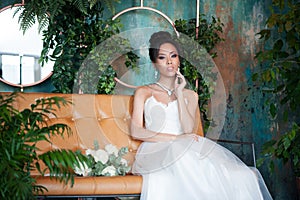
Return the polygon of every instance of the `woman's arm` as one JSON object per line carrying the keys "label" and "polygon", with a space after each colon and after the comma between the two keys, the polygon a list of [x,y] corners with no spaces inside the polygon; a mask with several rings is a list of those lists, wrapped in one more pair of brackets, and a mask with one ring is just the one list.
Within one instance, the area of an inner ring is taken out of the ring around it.
{"label": "woman's arm", "polygon": [[192,91],[186,91],[185,94],[187,95],[182,94],[178,94],[177,100],[178,99],[179,118],[181,123],[182,131],[185,133],[192,133],[194,128],[195,123],[195,119],[196,111],[198,104],[198,94]]}
{"label": "woman's arm", "polygon": [[[184,89],[186,82],[184,76],[179,72],[177,72],[177,76],[175,84],[175,92],[177,99],[178,103],[179,117],[181,123],[182,131],[185,133],[192,133],[195,123],[195,117],[198,104],[198,94],[195,92],[191,90]],[[178,83],[178,78],[180,81],[180,83]]]}
{"label": "woman's arm", "polygon": [[170,141],[176,139],[176,136],[174,135],[163,133],[159,133],[148,130],[144,128],[144,122],[143,124],[144,118],[144,104],[147,98],[150,97],[151,93],[148,88],[144,86],[139,88],[135,91],[133,105],[133,110],[130,129],[131,129],[131,136],[135,139],[136,139],[149,142],[155,142]]}

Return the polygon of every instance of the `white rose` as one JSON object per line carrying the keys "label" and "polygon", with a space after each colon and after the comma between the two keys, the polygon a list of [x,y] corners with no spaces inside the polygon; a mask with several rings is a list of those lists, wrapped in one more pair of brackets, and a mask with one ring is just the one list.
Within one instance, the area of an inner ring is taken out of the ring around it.
{"label": "white rose", "polygon": [[91,149],[87,149],[86,151],[86,155],[89,155],[94,156],[96,151]]}
{"label": "white rose", "polygon": [[109,176],[116,176],[117,174],[116,168],[113,166],[107,166],[107,167],[103,169],[101,173],[102,175],[106,175],[109,174]]}
{"label": "white rose", "polygon": [[123,158],[121,158],[120,163],[123,165],[127,166],[128,164],[127,160]]}
{"label": "white rose", "polygon": [[118,150],[114,145],[110,144],[109,144],[105,146],[105,150],[106,150],[108,154],[114,154],[117,158],[118,154]]}
{"label": "white rose", "polygon": [[81,163],[80,162],[80,166],[79,169],[76,165],[74,171],[74,172],[79,175],[88,176],[88,174],[93,170],[89,168],[88,167],[85,162],[84,165]]}
{"label": "white rose", "polygon": [[100,161],[102,164],[106,164],[109,158],[109,156],[107,152],[101,149],[98,149],[95,153],[95,155],[93,156],[96,162]]}

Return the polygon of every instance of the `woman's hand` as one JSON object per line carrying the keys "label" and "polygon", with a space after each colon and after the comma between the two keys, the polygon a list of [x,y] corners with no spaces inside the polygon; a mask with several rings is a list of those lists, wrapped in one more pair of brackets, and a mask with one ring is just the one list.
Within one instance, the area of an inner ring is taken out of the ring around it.
{"label": "woman's hand", "polygon": [[178,139],[183,138],[193,138],[193,140],[198,142],[199,140],[199,138],[200,136],[196,134],[192,133],[185,133],[187,134],[182,134],[177,136]]}
{"label": "woman's hand", "polygon": [[183,91],[183,90],[186,85],[186,81],[184,76],[178,71],[176,71],[175,86],[175,94],[176,96]]}

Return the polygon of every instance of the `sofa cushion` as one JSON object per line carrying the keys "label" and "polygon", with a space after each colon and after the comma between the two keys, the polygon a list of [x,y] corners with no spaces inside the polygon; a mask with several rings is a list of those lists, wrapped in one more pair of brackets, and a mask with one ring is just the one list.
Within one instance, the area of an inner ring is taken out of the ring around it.
{"label": "sofa cushion", "polygon": [[108,195],[136,194],[140,194],[142,185],[142,177],[133,175],[127,175],[125,176],[118,176],[108,177],[104,176],[98,177],[77,177],[75,178],[73,187],[66,185],[48,177],[40,177],[42,176],[37,177],[37,184],[44,186],[49,190],[45,191],[43,195],[48,196],[82,196],[89,195],[93,196]]}

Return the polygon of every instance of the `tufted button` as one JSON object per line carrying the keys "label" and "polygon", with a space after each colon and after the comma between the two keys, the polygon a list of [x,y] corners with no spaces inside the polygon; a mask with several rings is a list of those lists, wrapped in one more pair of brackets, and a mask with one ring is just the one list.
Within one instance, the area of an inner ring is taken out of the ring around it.
{"label": "tufted button", "polygon": [[70,119],[73,121],[75,121],[75,119],[73,118]]}

